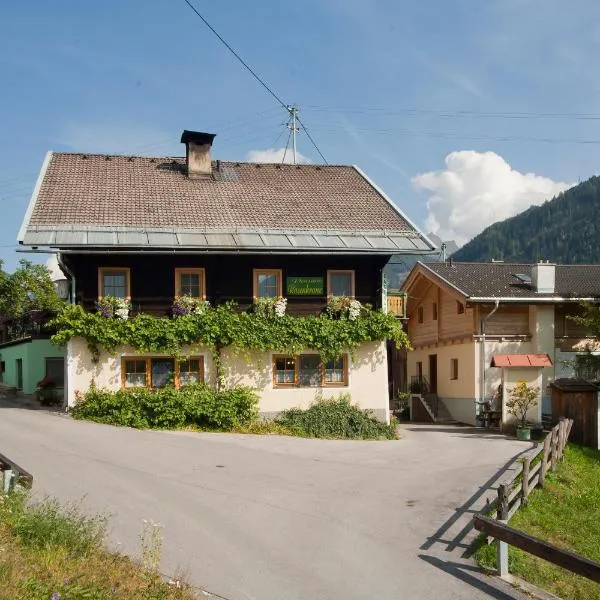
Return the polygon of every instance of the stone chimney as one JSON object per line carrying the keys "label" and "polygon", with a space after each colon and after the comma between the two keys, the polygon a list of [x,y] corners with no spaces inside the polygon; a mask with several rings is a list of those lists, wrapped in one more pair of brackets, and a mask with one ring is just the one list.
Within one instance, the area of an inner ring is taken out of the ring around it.
{"label": "stone chimney", "polygon": [[184,130],[181,137],[181,143],[185,143],[186,147],[186,158],[187,174],[190,179],[202,179],[212,177],[212,170],[211,149],[213,140],[216,134]]}
{"label": "stone chimney", "polygon": [[555,269],[556,265],[551,263],[548,261],[540,261],[540,262],[532,266],[532,286],[537,293],[554,293],[555,289]]}

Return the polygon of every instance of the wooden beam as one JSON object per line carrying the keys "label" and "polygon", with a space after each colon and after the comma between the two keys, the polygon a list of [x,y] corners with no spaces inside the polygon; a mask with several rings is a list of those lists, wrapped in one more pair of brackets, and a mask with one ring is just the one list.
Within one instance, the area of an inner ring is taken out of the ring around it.
{"label": "wooden beam", "polygon": [[491,519],[480,515],[474,515],[474,522],[475,529],[536,556],[596,582],[600,584],[600,564],[567,550],[560,549],[553,545]]}

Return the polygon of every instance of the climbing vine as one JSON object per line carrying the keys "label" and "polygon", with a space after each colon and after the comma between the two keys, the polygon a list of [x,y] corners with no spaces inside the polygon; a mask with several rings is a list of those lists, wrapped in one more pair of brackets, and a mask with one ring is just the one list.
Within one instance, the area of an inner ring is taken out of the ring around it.
{"label": "climbing vine", "polygon": [[408,347],[409,343],[400,323],[393,315],[373,310],[363,310],[360,316],[352,320],[345,318],[333,318],[329,315],[296,317],[288,315],[272,316],[259,313],[238,312],[233,302],[213,308],[208,308],[199,314],[190,314],[174,318],[158,317],[142,314],[127,319],[105,318],[98,313],[86,312],[80,305],[67,305],[50,324],[57,330],[52,339],[56,344],[65,344],[74,337],[84,337],[93,355],[98,356],[101,348],[113,353],[120,345],[128,345],[141,353],[164,353],[175,357],[183,355],[186,347],[204,345],[216,352],[228,346],[244,350],[270,351],[295,354],[307,349],[316,350],[324,361],[336,357],[345,352],[354,353],[364,342],[391,340],[399,347]]}

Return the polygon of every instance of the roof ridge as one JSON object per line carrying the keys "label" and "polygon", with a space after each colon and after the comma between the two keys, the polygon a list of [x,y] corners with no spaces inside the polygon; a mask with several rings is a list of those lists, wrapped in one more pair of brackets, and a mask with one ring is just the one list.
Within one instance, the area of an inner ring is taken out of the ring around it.
{"label": "roof ridge", "polygon": [[[247,165],[275,166],[279,168],[289,168],[318,167],[322,169],[331,168],[344,168],[353,169],[353,164],[340,164],[304,163],[297,164],[274,162],[263,162],[213,158],[212,163],[219,162],[222,164]],[[164,155],[149,155],[93,152],[75,152],[53,151],[53,156],[72,156],[99,157],[104,158],[108,157],[115,158],[137,158],[145,160],[155,159],[172,160],[185,160],[186,156]]]}

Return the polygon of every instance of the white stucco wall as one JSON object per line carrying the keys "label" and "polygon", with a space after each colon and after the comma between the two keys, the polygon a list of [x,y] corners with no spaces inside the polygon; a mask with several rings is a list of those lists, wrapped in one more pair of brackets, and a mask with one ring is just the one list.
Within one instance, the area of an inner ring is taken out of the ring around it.
{"label": "white stucco wall", "polygon": [[330,397],[346,392],[351,393],[352,401],[363,409],[373,410],[379,419],[389,421],[389,410],[387,364],[387,352],[385,343],[376,342],[362,345],[353,359],[349,357],[349,386],[320,388],[309,387],[289,388],[277,388],[273,386],[273,355],[278,353],[264,352],[238,352],[228,349],[223,351],[223,363],[226,367],[226,380],[229,385],[248,385],[261,391],[260,412],[266,416],[293,407],[307,408],[319,395]]}
{"label": "white stucco wall", "polygon": [[[389,422],[389,412],[387,366],[387,353],[385,343],[366,343],[357,351],[354,360],[349,356],[349,386],[318,388],[307,387],[287,389],[274,388],[272,381],[272,353],[254,352],[236,352],[225,348],[222,358],[227,385],[246,385],[256,388],[260,396],[259,412],[266,416],[294,407],[307,408],[321,392],[323,397],[330,397],[343,392],[350,392],[353,402],[362,408],[373,410],[379,419]],[[112,355],[102,351],[98,362],[94,363],[85,341],[81,338],[75,338],[68,342],[66,364],[68,380],[67,385],[67,395],[69,406],[75,402],[75,391],[85,392],[93,381],[96,386],[112,390],[121,388],[121,357],[139,354],[127,347],[121,347]],[[194,348],[189,354],[204,357],[206,383],[214,383],[215,371],[211,352],[206,348]],[[143,356],[162,356],[150,353]]]}

